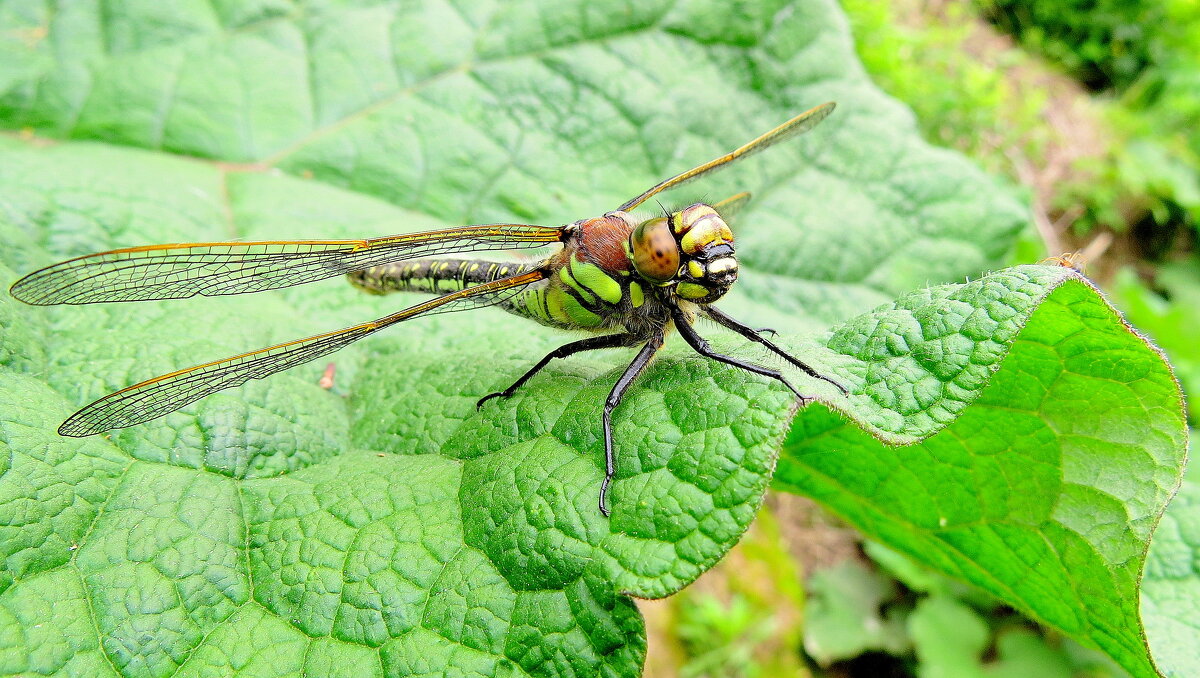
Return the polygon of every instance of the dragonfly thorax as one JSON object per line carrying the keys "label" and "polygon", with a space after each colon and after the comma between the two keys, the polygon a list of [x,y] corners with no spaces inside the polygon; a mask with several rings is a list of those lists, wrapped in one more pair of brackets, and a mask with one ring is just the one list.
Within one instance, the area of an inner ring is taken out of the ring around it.
{"label": "dragonfly thorax", "polygon": [[659,287],[674,286],[676,294],[687,300],[703,304],[714,302],[726,293],[737,278],[738,266],[734,252],[732,232],[720,215],[709,205],[697,203],[664,217],[659,217],[642,222],[630,234],[628,245],[629,257],[638,275]]}

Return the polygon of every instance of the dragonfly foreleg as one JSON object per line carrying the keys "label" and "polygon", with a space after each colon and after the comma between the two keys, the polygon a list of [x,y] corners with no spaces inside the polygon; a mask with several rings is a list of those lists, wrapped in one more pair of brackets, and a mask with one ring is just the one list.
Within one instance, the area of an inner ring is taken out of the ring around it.
{"label": "dragonfly foreleg", "polygon": [[660,329],[642,348],[617,381],[605,402],[602,419],[605,455],[605,477],[602,483],[599,498],[599,507],[602,514],[606,516],[610,515],[606,502],[607,491],[615,475],[615,461],[611,421],[612,411],[619,405],[628,389],[635,380],[641,374],[664,343],[664,335]]}
{"label": "dragonfly foreleg", "polygon": [[562,345],[549,353],[505,390],[488,394],[477,401],[477,408],[481,408],[485,402],[492,398],[499,397],[507,398],[553,360],[557,358],[564,358],[585,351],[630,346],[636,344],[638,339],[632,335],[626,334],[615,334],[611,335],[596,336]]}
{"label": "dragonfly foreleg", "polygon": [[701,337],[691,325],[682,311],[676,307],[672,309],[676,327],[687,343],[701,355],[739,368],[754,373],[775,379],[786,385],[802,402],[807,402],[810,398],[800,393],[779,371],[735,358],[715,351],[711,348],[706,340]]}
{"label": "dragonfly foreleg", "polygon": [[712,320],[750,340],[760,344],[783,358],[810,376],[828,382],[840,390],[844,394],[848,395],[848,390],[838,382],[819,373],[810,366],[785,351],[772,342],[761,335],[762,332],[770,332],[774,334],[774,330],[765,329],[757,330],[743,324],[712,306],[703,307],[703,313]]}

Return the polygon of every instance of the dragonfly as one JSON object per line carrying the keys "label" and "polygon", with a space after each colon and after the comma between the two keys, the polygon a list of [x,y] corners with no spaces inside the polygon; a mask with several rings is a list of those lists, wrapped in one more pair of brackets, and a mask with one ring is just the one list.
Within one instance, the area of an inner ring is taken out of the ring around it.
{"label": "dragonfly", "polygon": [[[166,415],[208,395],[312,361],[393,325],[432,314],[494,306],[552,328],[586,331],[589,336],[564,344],[547,354],[505,389],[479,398],[479,409],[492,399],[510,397],[552,361],[590,350],[637,347],[636,355],[616,381],[604,403],[601,416],[605,469],[599,495],[599,510],[608,517],[607,493],[616,473],[611,415],[674,329],[700,355],[785,384],[802,403],[809,400],[780,371],[715,351],[693,326],[697,316],[707,318],[778,355],[810,377],[830,383],[845,394],[847,389],[767,339],[768,330],[756,330],[713,306],[731,289],[739,274],[732,232],[727,222],[751,197],[745,192],[713,204],[699,203],[641,220],[630,212],[660,193],[708,175],[812,129],[834,110],[833,102],[814,107],[728,153],[662,181],[608,213],[555,227],[512,223],[477,225],[357,240],[308,240],[201,242],[130,247],[77,257],[38,270],[17,281],[9,290],[16,299],[35,305],[125,302],[239,294],[278,289],[345,275],[354,286],[375,295],[403,291],[441,295],[375,320],[177,370],[131,385],[90,403],[61,423],[58,434],[77,438],[135,425]],[[444,256],[457,253],[536,248],[558,243],[561,247],[545,258],[521,263]]]}

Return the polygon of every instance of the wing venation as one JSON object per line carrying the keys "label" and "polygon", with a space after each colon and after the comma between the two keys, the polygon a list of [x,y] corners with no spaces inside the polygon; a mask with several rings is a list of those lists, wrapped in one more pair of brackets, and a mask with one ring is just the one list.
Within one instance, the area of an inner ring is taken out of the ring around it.
{"label": "wing venation", "polygon": [[621,205],[618,209],[624,211],[632,210],[660,192],[677,187],[730,165],[736,161],[750,156],[774,145],[809,131],[831,113],[835,107],[834,102],[827,102],[806,111],[749,142],[731,152],[661,182],[640,195]]}
{"label": "wing venation", "polygon": [[19,280],[10,289],[14,297],[27,303],[41,305],[134,301],[252,293],[308,283],[391,262],[454,252],[530,248],[561,241],[562,228],[517,224],[497,224],[450,229],[361,240],[315,240],[172,244],[126,248],[75,258],[39,270]]}
{"label": "wing venation", "polygon": [[474,286],[421,303],[377,320],[269,347],[166,374],[117,391],[91,403],[68,418],[58,429],[63,436],[80,437],[134,425],[165,415],[215,392],[239,385],[251,379],[260,379],[331,353],[384,328],[419,316],[470,309],[499,303],[517,293],[525,286],[545,278],[545,271],[537,270]]}

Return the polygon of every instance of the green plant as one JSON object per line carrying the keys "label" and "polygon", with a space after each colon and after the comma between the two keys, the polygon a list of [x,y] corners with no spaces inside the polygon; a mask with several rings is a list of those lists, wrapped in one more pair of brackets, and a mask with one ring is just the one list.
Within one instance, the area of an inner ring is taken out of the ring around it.
{"label": "green plant", "polygon": [[1081,647],[1051,631],[1043,630],[1014,614],[1006,605],[979,589],[941,575],[907,557],[874,541],[863,545],[869,562],[845,562],[813,576],[804,647],[823,666],[834,664],[851,668],[869,651],[884,652],[905,669],[904,675],[927,676],[1041,678],[1116,678],[1127,674],[1098,652]]}
{"label": "green plant", "polygon": [[1029,47],[1060,63],[1092,89],[1124,88],[1134,81],[1154,60],[1160,50],[1160,28],[1166,18],[1162,3],[1142,0],[978,0],[988,18]]}
{"label": "green plant", "polygon": [[[450,314],[338,354],[335,393],[318,387],[319,365],[209,398],[160,422],[80,441],[57,438],[53,429],[76,405],[142,375],[387,313],[394,305],[333,284],[243,298],[38,310],[0,299],[1,524],[0,669],[9,674],[158,675],[637,674],[645,650],[642,622],[629,596],[663,597],[681,589],[726,553],[754,517],[782,444],[780,486],[815,495],[871,536],[970,582],[1110,655],[1137,676],[1154,675],[1135,606],[1143,551],[1182,470],[1184,440],[1179,393],[1165,363],[1071,270],[1028,266],[978,277],[1004,257],[1026,216],[1011,194],[958,156],[923,144],[908,112],[878,93],[855,63],[837,6],[827,2],[756,4],[747,10],[663,2],[598,13],[595,4],[507,4],[473,13],[442,4],[296,8],[269,2],[175,7],[5,6],[0,83],[0,227],[3,280],[63,257],[134,243],[242,238],[350,237],[489,220],[558,222],[607,209],[663,176],[665,166],[722,150],[813,102],[836,98],[846,112],[826,132],[766,154],[702,187],[714,194],[757,191],[738,233],[743,279],[729,306],[778,329],[783,343],[852,386],[853,398],[801,380],[822,402],[797,411],[788,393],[770,383],[669,350],[617,413],[620,463],[609,522],[594,507],[600,449],[595,409],[616,374],[603,356],[558,365],[505,405],[476,411],[477,396],[504,384],[558,338],[498,313]],[[724,337],[726,349],[756,354]]]}
{"label": "green plant", "polygon": [[1109,229],[1122,233],[1137,229],[1145,258],[1157,259],[1174,245],[1174,238],[1178,229],[1193,230],[1200,224],[1200,159],[1186,147],[1153,125],[1153,112],[1129,110],[1123,107],[1109,107],[1107,117],[1112,138],[1102,156],[1078,163],[1076,176],[1058,189],[1054,207],[1063,212],[1076,209],[1080,212],[1073,225],[1076,233],[1085,234],[1098,229]]}
{"label": "green plant", "polygon": [[1193,131],[1200,122],[1200,67],[1194,47],[1200,37],[1200,13],[1191,2],[1081,2],[989,0],[978,2],[987,17],[1033,50],[1062,65],[1091,88],[1114,88],[1122,94],[1117,101],[1105,104],[1104,145],[1100,152],[1084,159],[1050,201],[1059,212],[1080,212],[1074,221],[1077,232],[1087,233],[1098,227],[1124,232],[1134,225],[1150,247],[1152,257],[1157,241],[1170,241],[1177,229],[1194,229],[1200,222],[1200,149]]}
{"label": "green plant", "polygon": [[777,631],[769,618],[763,619],[744,596],[735,594],[727,604],[711,596],[703,596],[690,600],[681,607],[678,629],[681,640],[688,649],[691,659],[681,668],[680,675],[685,677],[708,676],[726,676],[751,678],[768,675],[754,658],[755,647],[769,640]]}
{"label": "green plant", "polygon": [[648,675],[678,675],[688,677],[764,678],[782,675],[802,675],[803,668],[798,650],[803,620],[804,596],[798,568],[788,552],[777,521],[764,506],[751,529],[726,558],[693,585],[683,590],[668,602],[670,629],[678,640],[679,651],[675,661],[665,665],[648,665]]}
{"label": "green plant", "polygon": [[1012,160],[1004,153],[1014,147],[1034,162],[1039,161],[1049,140],[1041,112],[1047,104],[1047,92],[1036,88],[1019,89],[1009,74],[1026,67],[1030,58],[1018,50],[1006,50],[995,63],[964,51],[963,47],[979,39],[980,27],[969,4],[955,3],[943,5],[937,14],[923,15],[917,2],[881,3],[868,0],[842,0],[842,5],[850,17],[858,55],[878,85],[911,107],[926,138],[935,143],[961,150],[995,173],[1012,173]]}

